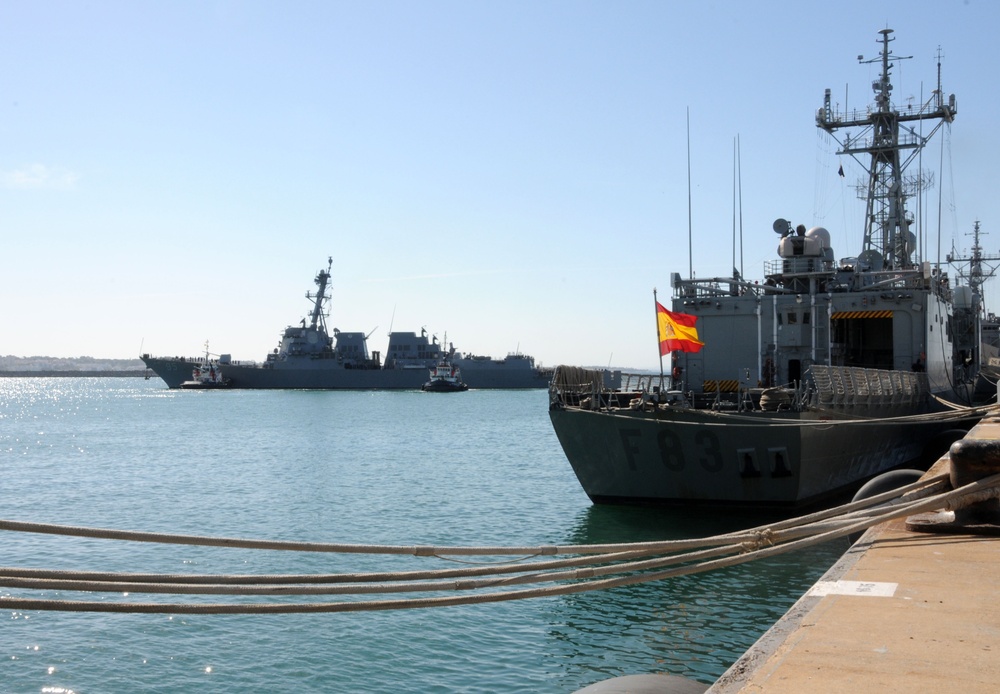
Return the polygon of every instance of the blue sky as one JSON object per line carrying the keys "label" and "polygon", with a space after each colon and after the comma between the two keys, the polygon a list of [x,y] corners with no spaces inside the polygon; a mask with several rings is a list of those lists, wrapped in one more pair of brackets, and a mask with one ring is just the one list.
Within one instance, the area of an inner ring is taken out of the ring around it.
{"label": "blue sky", "polygon": [[[935,87],[937,50],[941,48],[944,91],[957,94],[959,112],[952,129],[928,148],[942,199],[942,246],[968,250],[973,222],[981,219],[987,252],[1000,253],[1000,203],[995,192],[1000,92],[995,89],[997,4],[986,0],[919,2],[553,2],[13,2],[0,4],[0,253],[0,354],[112,357],[198,353],[209,339],[212,351],[257,360],[276,345],[281,329],[306,315],[313,275],[333,256],[332,328],[372,332],[369,348],[384,351],[388,330],[428,330],[464,351],[499,356],[518,349],[543,362],[654,368],[658,362],[652,289],[669,301],[669,273],[688,271],[687,122],[690,116],[692,263],[698,277],[729,275],[733,267],[734,140],[740,145],[744,276],[759,279],[776,250],[775,217],[829,228],[838,258],[859,253],[863,215],[852,186],[862,171],[834,156],[834,145],[814,125],[827,86],[837,104],[860,108],[869,103],[875,67],[858,63],[857,56],[876,57],[879,29],[894,28],[894,52],[908,57],[894,71],[895,101],[919,103]],[[928,261],[937,259],[937,219],[924,230]]]}

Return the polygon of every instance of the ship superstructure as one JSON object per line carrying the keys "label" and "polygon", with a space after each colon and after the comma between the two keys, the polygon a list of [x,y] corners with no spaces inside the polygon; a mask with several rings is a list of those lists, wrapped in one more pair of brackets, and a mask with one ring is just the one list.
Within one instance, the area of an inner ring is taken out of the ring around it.
{"label": "ship superstructure", "polygon": [[[764,279],[671,277],[672,311],[692,319],[704,348],[672,353],[669,378],[649,378],[613,394],[589,379],[555,376],[549,414],[562,446],[585,490],[596,501],[714,502],[756,504],[795,504],[823,497],[936,450],[981,416],[983,410],[967,407],[979,352],[965,345],[959,326],[978,325],[980,306],[968,300],[970,285],[952,286],[948,273],[919,256],[917,224],[906,203],[926,185],[922,175],[906,173],[930,138],[958,113],[954,95],[945,100],[939,87],[928,102],[915,109],[900,109],[892,102],[892,30],[880,31],[880,76],[873,82],[874,104],[865,111],[837,112],[827,91],[816,123],[841,145],[838,154],[854,158],[865,170],[866,218],[862,246],[856,255],[838,258],[826,228],[795,225],[780,217],[772,227],[778,235],[777,259],[765,264]],[[923,120],[930,123],[926,136],[915,125]]]}

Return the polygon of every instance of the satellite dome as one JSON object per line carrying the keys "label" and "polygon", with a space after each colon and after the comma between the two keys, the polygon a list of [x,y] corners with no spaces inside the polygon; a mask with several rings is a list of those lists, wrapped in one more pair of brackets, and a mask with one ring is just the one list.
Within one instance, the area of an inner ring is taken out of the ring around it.
{"label": "satellite dome", "polygon": [[822,248],[830,248],[830,233],[824,227],[813,227],[806,232],[806,238],[816,238],[820,243]]}

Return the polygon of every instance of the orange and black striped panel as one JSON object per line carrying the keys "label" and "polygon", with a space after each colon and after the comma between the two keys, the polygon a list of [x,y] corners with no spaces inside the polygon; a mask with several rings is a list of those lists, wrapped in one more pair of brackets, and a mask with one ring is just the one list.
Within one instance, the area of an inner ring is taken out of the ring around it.
{"label": "orange and black striped panel", "polygon": [[708,380],[703,382],[703,392],[737,392],[739,388],[739,381],[734,379],[735,380]]}
{"label": "orange and black striped panel", "polygon": [[888,318],[893,318],[893,310],[868,310],[866,311],[839,311],[832,314],[831,320],[844,319],[865,319]]}

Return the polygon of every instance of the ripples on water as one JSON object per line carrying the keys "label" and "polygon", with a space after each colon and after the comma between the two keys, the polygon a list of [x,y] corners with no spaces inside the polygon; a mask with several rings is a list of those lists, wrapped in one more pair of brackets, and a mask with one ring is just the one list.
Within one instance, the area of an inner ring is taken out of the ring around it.
{"label": "ripples on water", "polygon": [[[572,474],[547,421],[547,393],[471,391],[459,394],[272,391],[168,392],[157,379],[0,379],[0,495],[6,519],[164,532],[295,540],[384,544],[555,544],[634,541],[706,535],[755,524],[753,517],[591,505]],[[272,691],[569,692],[609,676],[664,671],[711,683],[799,597],[846,548],[838,544],[698,576],[565,597],[436,609],[350,614],[239,616],[126,615],[46,612],[6,613],[0,635],[0,682],[11,692]],[[303,554],[140,544],[2,533],[3,564],[17,567],[187,573],[296,573],[451,567],[432,559]],[[121,599],[117,597],[1,589],[3,595],[75,599]],[[218,601],[227,599],[146,595],[128,599],[171,602]]]}

